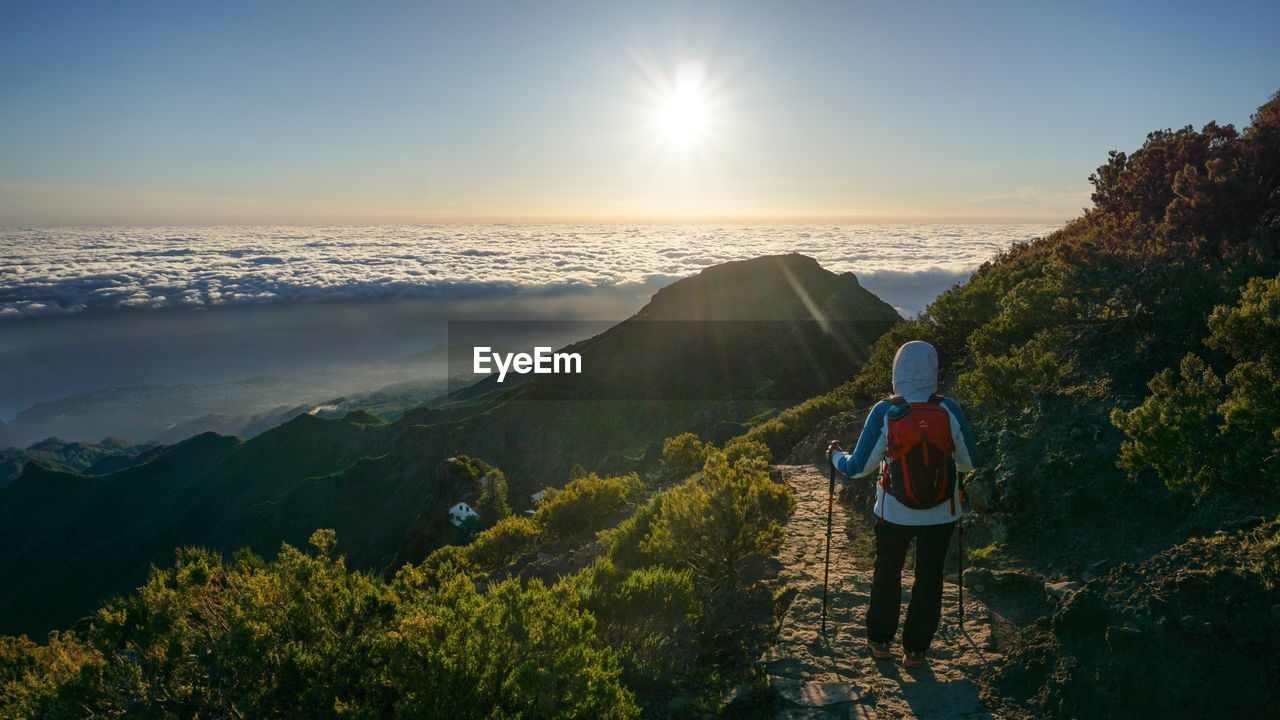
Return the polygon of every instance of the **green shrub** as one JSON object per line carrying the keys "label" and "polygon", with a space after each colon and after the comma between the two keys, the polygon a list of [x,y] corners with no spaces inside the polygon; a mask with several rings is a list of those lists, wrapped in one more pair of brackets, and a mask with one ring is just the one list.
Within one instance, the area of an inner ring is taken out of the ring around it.
{"label": "green shrub", "polygon": [[276,561],[264,564],[245,554],[229,566],[216,555],[202,549],[179,549],[174,567],[153,572],[136,594],[108,602],[87,621],[82,638],[101,660],[87,662],[76,676],[61,685],[40,714],[48,717],[121,716],[332,716],[335,703],[361,694],[362,677],[371,663],[367,633],[392,618],[395,604],[385,586],[364,573],[348,573],[341,558],[331,558],[333,533],[319,531],[312,537],[318,553],[307,554],[285,545]]}
{"label": "green shrub", "polygon": [[40,645],[25,637],[0,637],[0,718],[11,719],[74,714],[75,708],[68,705],[65,698],[59,697],[62,686],[75,678],[83,667],[102,664],[102,656],[70,632],[51,633],[45,645]]}
{"label": "green shrub", "polygon": [[1270,279],[1256,278],[1248,282],[1237,305],[1218,307],[1209,318],[1210,335],[1206,342],[1209,346],[1230,356],[1236,363],[1224,378],[1228,393],[1219,408],[1224,420],[1223,434],[1232,454],[1227,460],[1233,473],[1253,481],[1245,484],[1275,492],[1280,490],[1274,479],[1268,487],[1264,479],[1280,477],[1280,275]]}
{"label": "green shrub", "polygon": [[1129,438],[1122,444],[1118,464],[1134,476],[1149,468],[1171,489],[1187,488],[1199,494],[1217,485],[1276,495],[1280,490],[1280,420],[1280,276],[1272,279],[1254,278],[1243,289],[1238,304],[1216,308],[1207,321],[1211,332],[1205,343],[1229,357],[1233,364],[1223,379],[1196,354],[1184,356],[1176,377],[1171,370],[1162,371],[1150,381],[1150,395],[1138,406],[1127,412],[1117,409],[1111,419]]}
{"label": "green shrub", "polygon": [[603,556],[620,569],[631,570],[661,562],[670,558],[650,553],[644,545],[645,541],[651,534],[654,526],[664,514],[667,500],[676,489],[672,488],[655,494],[632,514],[614,527],[601,532],[599,536]]}
{"label": "green shrub", "polygon": [[630,692],[622,686],[616,652],[597,640],[592,615],[581,611],[573,594],[566,588],[548,588],[536,580],[523,587],[515,579],[502,582],[480,594],[466,577],[449,579],[436,593],[411,598],[396,619],[393,629],[379,636],[379,663],[368,682],[395,700],[390,705],[352,704],[351,709],[373,714],[390,709],[399,717],[449,718],[482,720],[493,717],[625,720],[639,716]]}
{"label": "green shrub", "polygon": [[1223,454],[1219,445],[1219,429],[1223,420],[1217,409],[1221,401],[1222,382],[1196,355],[1189,354],[1183,359],[1177,377],[1168,369],[1156,375],[1150,382],[1151,395],[1140,405],[1127,413],[1117,408],[1111,419],[1128,437],[1121,447],[1117,464],[1134,476],[1149,468],[1171,489],[1189,486],[1202,489],[1216,483]]}
{"label": "green shrub", "polygon": [[635,718],[638,709],[621,683],[616,653],[597,639],[592,618],[568,589],[506,581],[480,593],[464,573],[435,578],[422,568],[406,568],[391,585],[365,573],[348,571],[342,558],[333,556],[334,539],[331,530],[314,534],[315,553],[305,553],[285,545],[276,559],[267,563],[244,552],[230,565],[204,549],[180,549],[174,567],[154,570],[136,594],[108,602],[73,633],[52,636],[44,647],[19,638],[0,640],[0,717],[404,717],[481,719],[494,717],[587,718]]}
{"label": "green shrub", "polygon": [[438,479],[442,482],[449,482],[465,486],[476,483],[486,474],[496,468],[477,458],[465,455],[458,455],[446,459],[438,469]]}
{"label": "green shrub", "polygon": [[1238,301],[1233,305],[1216,307],[1209,317],[1208,324],[1211,332],[1205,344],[1225,352],[1240,362],[1258,362],[1275,371],[1280,363],[1280,275],[1272,278],[1255,277],[1250,279],[1241,290]]}
{"label": "green shrub", "polygon": [[496,468],[491,468],[478,479],[479,493],[475,507],[483,527],[490,528],[511,515],[511,510],[508,500],[508,483],[504,473]]}
{"label": "green shrub", "polygon": [[766,443],[743,436],[739,436],[729,440],[724,444],[723,451],[731,465],[741,458],[759,458],[767,463],[770,459],[771,452]]}
{"label": "green shrub", "polygon": [[679,565],[691,567],[699,580],[718,592],[730,592],[741,588],[746,560],[753,555],[767,553],[781,543],[783,523],[793,510],[794,501],[787,487],[771,480],[767,462],[759,457],[741,458],[731,465],[723,452],[716,451],[707,458],[702,475],[671,490],[665,499],[662,513],[641,547],[645,552],[673,557]]}
{"label": "green shrub", "polygon": [[663,446],[661,463],[664,468],[678,477],[683,478],[700,470],[705,460],[707,446],[702,443],[696,434],[690,432],[668,438],[664,441]]}
{"label": "green shrub", "polygon": [[1051,327],[1038,333],[1029,341],[1008,352],[997,355],[979,355],[972,358],[972,369],[959,376],[954,391],[972,408],[990,407],[995,410],[1006,410],[1025,407],[1037,398],[1063,392],[1072,386],[1078,371],[1071,357],[1060,354],[1070,346],[1067,333],[1059,328]]}
{"label": "green shrub", "polygon": [[583,605],[600,621],[600,633],[609,645],[620,649],[624,678],[629,686],[644,691],[651,691],[670,684],[673,680],[693,675],[691,666],[696,662],[698,639],[694,622],[702,612],[692,573],[686,568],[648,567],[629,572],[619,570],[605,559],[591,568]]}
{"label": "green shrub", "polygon": [[563,489],[548,490],[535,515],[535,520],[553,537],[561,537],[583,531],[600,529],[615,515],[624,509],[639,496],[645,486],[635,473],[627,475],[612,477],[603,477],[593,474],[570,481]]}
{"label": "green shrub", "polygon": [[451,544],[442,546],[431,552],[419,567],[422,572],[433,578],[445,577],[460,572],[471,572],[473,569],[468,546]]}
{"label": "green shrub", "polygon": [[466,556],[471,565],[486,570],[493,570],[502,568],[529,552],[537,546],[542,533],[540,525],[531,518],[519,516],[511,516],[502,520],[492,527],[480,533],[469,545],[465,546]]}

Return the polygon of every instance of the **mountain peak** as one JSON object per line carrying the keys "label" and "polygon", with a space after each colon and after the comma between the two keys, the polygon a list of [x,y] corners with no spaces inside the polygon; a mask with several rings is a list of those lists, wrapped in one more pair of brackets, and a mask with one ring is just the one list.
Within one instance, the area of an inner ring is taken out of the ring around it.
{"label": "mountain peak", "polygon": [[796,252],[723,263],[706,268],[696,275],[681,280],[657,292],[649,303],[634,318],[645,320],[676,320],[699,321],[735,320],[769,321],[826,319],[833,320],[895,321],[900,318],[892,307],[861,286],[853,273],[834,273],[822,267],[816,259]]}

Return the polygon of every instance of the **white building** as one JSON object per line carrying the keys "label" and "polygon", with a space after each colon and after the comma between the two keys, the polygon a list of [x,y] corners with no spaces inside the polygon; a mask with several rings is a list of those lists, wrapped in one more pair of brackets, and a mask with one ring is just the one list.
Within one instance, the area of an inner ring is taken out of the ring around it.
{"label": "white building", "polygon": [[[544,489],[529,495],[535,506],[539,504],[545,497],[546,489]],[[529,509],[524,512],[529,516],[533,516],[537,513],[535,509]]]}
{"label": "white building", "polygon": [[479,518],[478,513],[465,502],[459,502],[449,510],[450,520],[454,526],[460,526],[467,520],[471,518]]}

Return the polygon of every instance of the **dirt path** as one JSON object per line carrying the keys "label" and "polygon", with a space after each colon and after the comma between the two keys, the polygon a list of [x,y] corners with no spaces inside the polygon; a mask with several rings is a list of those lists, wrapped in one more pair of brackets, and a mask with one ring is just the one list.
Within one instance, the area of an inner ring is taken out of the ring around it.
{"label": "dirt path", "polygon": [[[893,646],[899,657],[894,661],[873,661],[866,650],[863,621],[871,583],[871,518],[856,517],[853,522],[838,503],[834,512],[829,597],[829,617],[825,639],[820,632],[820,623],[828,480],[813,466],[784,466],[778,467],[797,499],[796,512],[788,522],[786,540],[774,557],[781,565],[780,578],[796,592],[783,621],[778,640],[763,658],[771,683],[780,697],[777,718],[813,720],[834,718],[996,718],[984,705],[974,678],[996,660],[991,612],[966,592],[964,633],[958,628],[955,576],[951,575],[945,585],[943,619],[925,668],[907,671],[900,663],[900,633]],[[910,594],[913,556],[908,558],[903,580],[904,613]]]}

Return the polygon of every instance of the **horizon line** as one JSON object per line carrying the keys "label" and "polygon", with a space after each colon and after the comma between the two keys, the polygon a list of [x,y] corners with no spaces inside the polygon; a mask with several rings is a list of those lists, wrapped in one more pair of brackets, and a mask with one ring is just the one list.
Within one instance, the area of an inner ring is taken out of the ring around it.
{"label": "horizon line", "polygon": [[1052,217],[913,215],[825,216],[728,216],[668,217],[621,216],[520,216],[495,218],[456,216],[416,220],[310,220],[288,219],[221,222],[199,221],[173,221],[125,223],[112,222],[92,223],[52,223],[0,224],[0,230],[37,230],[183,227],[259,227],[278,226],[313,227],[465,226],[544,225],[592,225],[596,226],[641,225],[695,226],[718,225],[741,226],[888,225],[1064,225],[1079,215],[1064,218],[1060,216]]}

